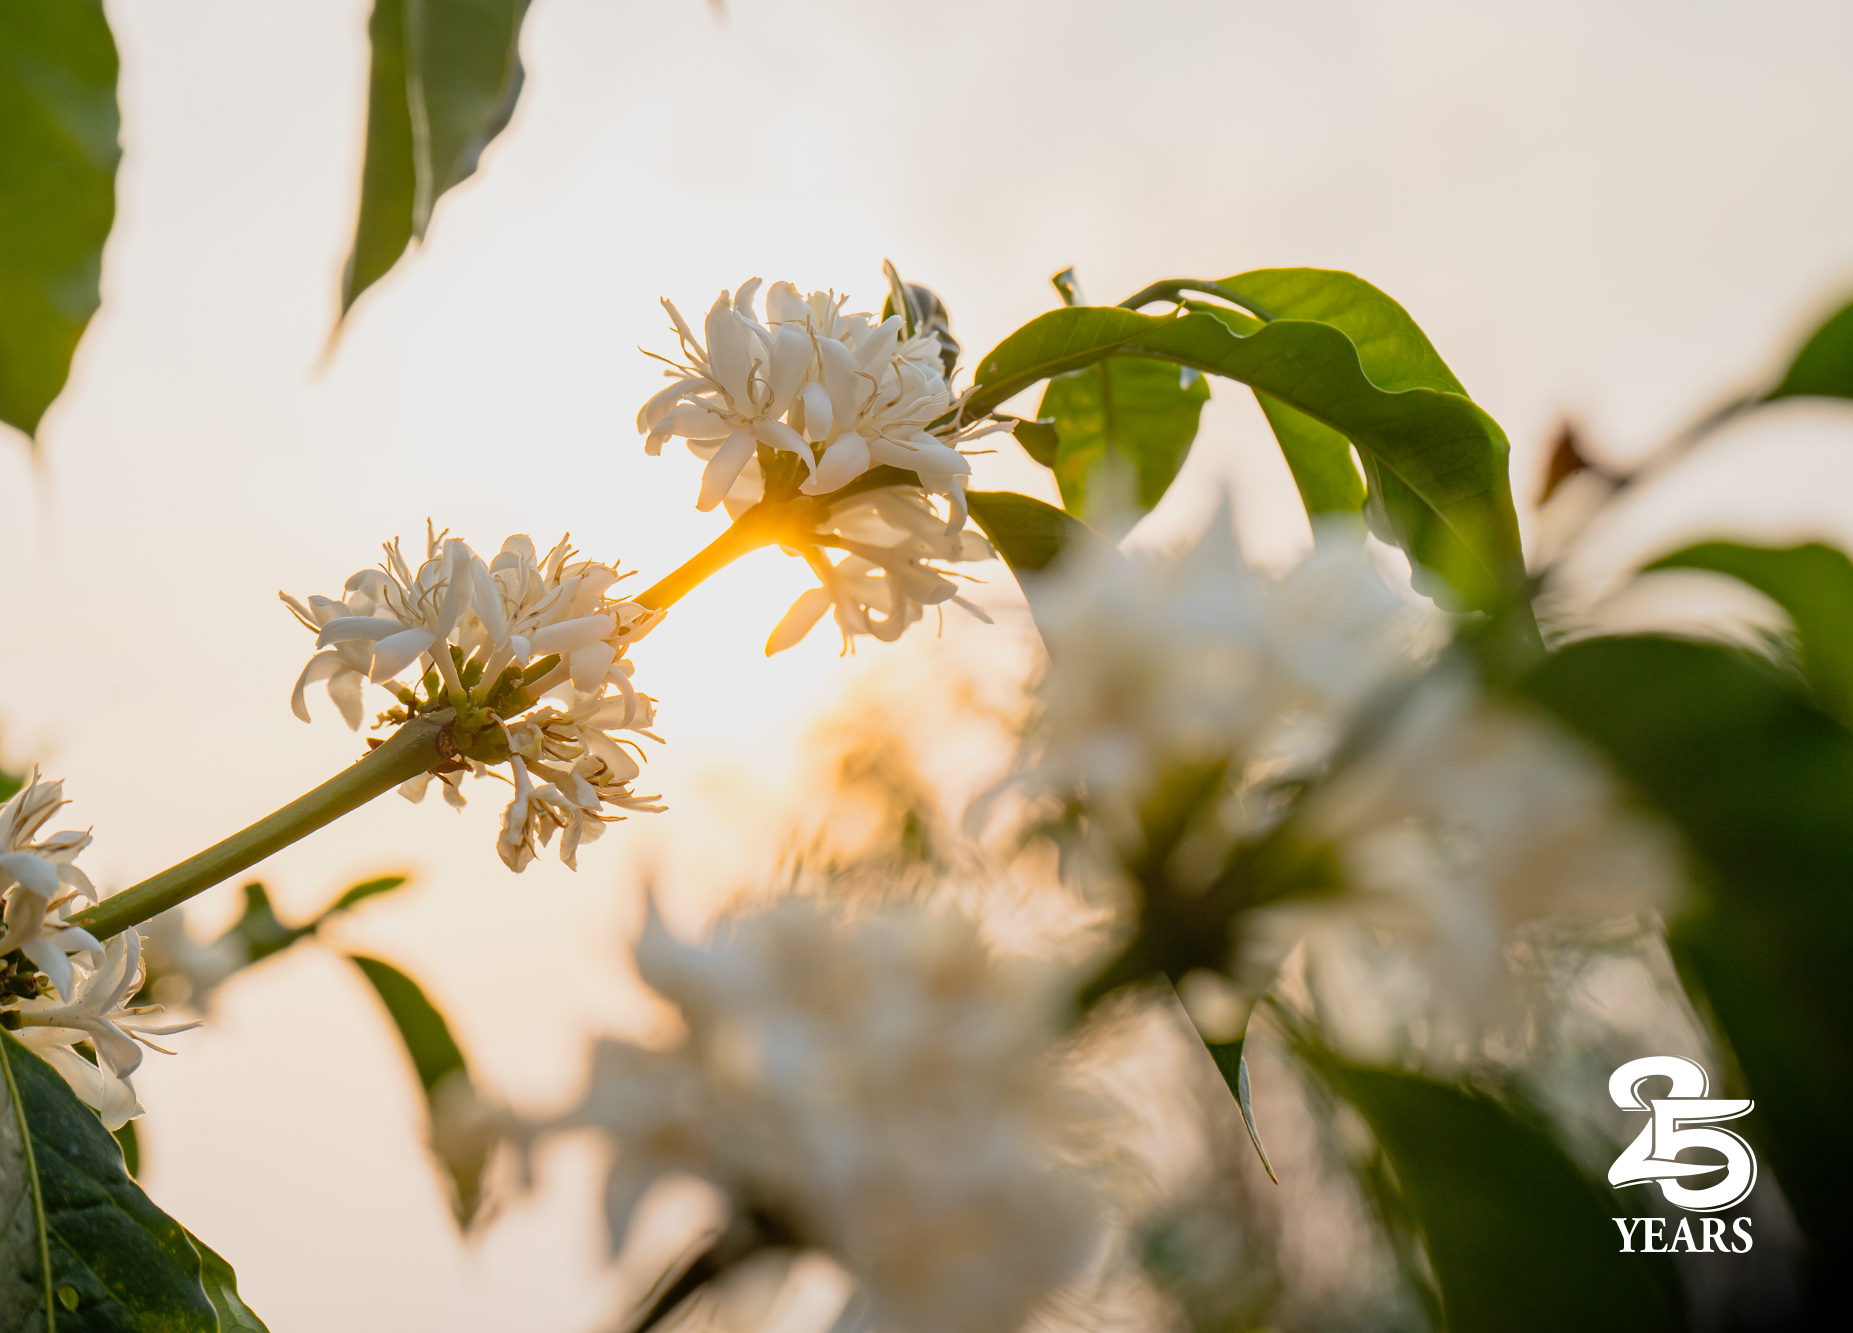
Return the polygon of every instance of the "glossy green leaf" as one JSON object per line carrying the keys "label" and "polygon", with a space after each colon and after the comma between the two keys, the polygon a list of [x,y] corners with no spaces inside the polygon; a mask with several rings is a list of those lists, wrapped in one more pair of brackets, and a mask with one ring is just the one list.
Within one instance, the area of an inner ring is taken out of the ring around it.
{"label": "glossy green leaf", "polygon": [[202,1282],[202,1261],[183,1228],[153,1204],[128,1175],[116,1142],[56,1072],[7,1033],[0,1031],[0,1333],[217,1333],[220,1324]]}
{"label": "glossy green leaf", "polygon": [[1766,397],[1766,401],[1803,396],[1853,398],[1853,302],[1834,314],[1809,337],[1779,383]]}
{"label": "glossy green leaf", "polygon": [[0,419],[31,436],[65,383],[77,343],[99,303],[102,250],[114,218],[114,182],[118,160],[117,55],[100,0],[9,0],[0,6]]}
{"label": "glossy green leaf", "polygon": [[1419,1225],[1450,1333],[1556,1333],[1576,1329],[1627,1329],[1640,1333],[1682,1326],[1670,1267],[1647,1255],[1619,1253],[1615,1199],[1583,1174],[1548,1134],[1484,1092],[1397,1070],[1363,1067],[1324,1053],[1313,1055],[1312,1065],[1336,1092],[1360,1112],[1392,1165],[1405,1202]]}
{"label": "glossy green leaf", "polygon": [[1039,500],[1011,492],[969,492],[967,497],[970,515],[1013,571],[1019,574],[1045,570],[1071,543],[1105,541],[1098,534],[1074,517]]}
{"label": "glossy green leaf", "polygon": [[1702,863],[1703,879],[1671,931],[1675,955],[1725,1036],[1757,1107],[1742,1123],[1767,1169],[1773,1168],[1804,1229],[1823,1255],[1853,1253],[1853,1157],[1819,1148],[1844,1132],[1846,1108],[1853,1104],[1853,994],[1846,981],[1853,935],[1853,733],[1799,695],[1792,680],[1753,654],[1714,644],[1647,636],[1585,640],[1550,655],[1529,676],[1524,691],[1608,754],[1641,793],[1676,824]]}
{"label": "glossy green leaf", "polygon": [[187,1232],[189,1239],[202,1258],[202,1282],[218,1320],[220,1333],[268,1333],[266,1326],[243,1301],[237,1290],[236,1277],[230,1264],[192,1233]]}
{"label": "glossy green leaf", "polygon": [[1017,423],[1011,433],[1032,459],[1046,467],[1054,469],[1059,454],[1060,438],[1053,423],[1038,420],[1032,421],[1025,420]]}
{"label": "glossy green leaf", "polygon": [[974,419],[1041,381],[1091,365],[1118,348],[1146,334],[1169,318],[1149,316],[1116,307],[1073,307],[1048,312],[1017,329],[978,363],[973,390],[964,410],[965,419]]}
{"label": "glossy green leaf", "polygon": [[[1458,602],[1476,609],[1499,610],[1526,596],[1526,576],[1507,473],[1508,443],[1495,421],[1456,390],[1420,385],[1386,390],[1366,375],[1355,343],[1335,324],[1283,318],[1243,334],[1254,321],[1195,310],[1176,316],[1145,316],[1116,308],[1084,307],[1051,311],[1020,328],[983,359],[968,416],[995,404],[1042,376],[1064,373],[1112,354],[1152,356],[1247,383],[1350,439],[1378,475],[1386,535],[1452,589]],[[1390,344],[1381,310],[1356,322],[1373,347]],[[1403,377],[1436,377],[1420,356],[1406,355],[1396,362]],[[1441,591],[1432,579],[1423,590]]]}
{"label": "glossy green leaf", "polygon": [[1051,379],[1038,408],[1037,418],[1051,420],[1058,440],[1054,468],[1066,510],[1073,514],[1087,516],[1089,480],[1099,468],[1120,464],[1137,483],[1132,495],[1113,500],[1135,499],[1140,512],[1149,511],[1172,483],[1197,433],[1202,407],[1209,397],[1208,381],[1194,372],[1185,377],[1177,366],[1140,358],[1107,357],[1094,365]]}
{"label": "glossy green leaf", "polygon": [[389,271],[411,245],[424,238],[437,198],[475,172],[482,149],[507,126],[524,79],[517,43],[528,0],[376,0],[369,25],[371,60],[366,146],[359,219],[343,285],[342,308],[344,316],[361,293]]}
{"label": "glossy green leaf", "polygon": [[1726,542],[1708,542],[1692,546],[1652,562],[1646,570],[1697,569],[1729,575],[1765,594],[1787,613],[1793,625],[1803,669],[1821,705],[1844,721],[1853,721],[1853,561],[1840,549],[1817,542],[1785,548],[1762,548]]}
{"label": "glossy green leaf", "polygon": [[1350,442],[1340,433],[1259,390],[1255,396],[1274,433],[1309,516],[1315,518],[1339,514],[1360,514],[1366,502],[1366,487],[1354,461]]}

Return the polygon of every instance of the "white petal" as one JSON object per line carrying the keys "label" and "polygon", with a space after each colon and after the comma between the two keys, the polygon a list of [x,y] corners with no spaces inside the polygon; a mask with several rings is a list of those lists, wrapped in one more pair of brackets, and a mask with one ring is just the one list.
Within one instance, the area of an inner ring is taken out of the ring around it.
{"label": "white petal", "polygon": [[753,459],[756,442],[754,432],[739,430],[730,435],[710,461],[704,474],[697,509],[703,512],[713,509],[728,492],[749,460]]}
{"label": "white petal", "polygon": [[313,655],[300,675],[294,687],[291,698],[292,713],[305,723],[311,721],[305,698],[305,688],[312,682],[326,679],[347,668],[337,651],[327,650]]}
{"label": "white petal", "polygon": [[0,871],[9,875],[21,886],[42,898],[48,899],[57,894],[60,882],[56,867],[48,860],[28,852],[0,852]]}
{"label": "white petal", "polygon": [[823,383],[811,381],[803,385],[800,397],[803,406],[806,437],[812,441],[821,441],[829,436],[833,423],[833,409],[830,394]]}
{"label": "white petal", "polygon": [[615,619],[608,615],[591,615],[563,621],[536,630],[528,639],[529,652],[543,656],[556,653],[567,654],[600,640],[613,633],[615,629]]}
{"label": "white petal", "polygon": [[[702,381],[681,377],[646,401],[637,417],[637,430],[639,434],[645,434],[679,403],[687,392]],[[532,557],[530,548],[530,562]]]}
{"label": "white petal", "polygon": [[363,718],[363,693],[367,678],[365,672],[351,669],[334,675],[329,681],[327,691],[351,731],[358,731]]}
{"label": "white petal", "polygon": [[768,657],[793,646],[804,638],[832,605],[831,595],[824,588],[813,588],[803,593],[777,625],[767,641],[765,652]]}
{"label": "white petal", "polygon": [[652,429],[646,441],[651,453],[659,451],[663,442],[673,435],[689,439],[724,439],[734,427],[724,417],[698,404],[686,403],[667,414]]}
{"label": "white petal", "polygon": [[801,324],[789,323],[780,326],[771,352],[769,379],[772,396],[767,412],[774,417],[783,416],[803,379],[811,357],[811,340],[805,327]]}
{"label": "white petal", "polygon": [[492,643],[500,645],[508,636],[508,624],[503,609],[501,593],[488,568],[480,558],[472,556],[469,567],[473,587],[472,604],[490,637]]}
{"label": "white petal", "polygon": [[605,676],[615,657],[615,649],[609,643],[597,642],[574,650],[570,655],[570,666],[571,678],[574,688],[583,693],[593,692],[602,686]]}
{"label": "white petal", "polygon": [[316,641],[318,647],[326,647],[333,643],[357,640],[378,641],[398,633],[407,627],[396,618],[347,616],[334,619],[323,627]]}
{"label": "white petal", "polygon": [[868,442],[859,434],[853,432],[841,436],[826,449],[813,476],[800,489],[807,494],[825,494],[847,484],[869,469],[871,459]]}
{"label": "white petal", "polygon": [[762,418],[754,422],[753,432],[758,441],[778,450],[794,453],[804,461],[807,467],[807,472],[814,471],[814,457],[808,445],[798,433],[785,423]]}
{"label": "white petal", "polygon": [[415,627],[406,629],[383,640],[376,645],[370,678],[377,683],[392,679],[438,642],[438,636],[428,629]]}

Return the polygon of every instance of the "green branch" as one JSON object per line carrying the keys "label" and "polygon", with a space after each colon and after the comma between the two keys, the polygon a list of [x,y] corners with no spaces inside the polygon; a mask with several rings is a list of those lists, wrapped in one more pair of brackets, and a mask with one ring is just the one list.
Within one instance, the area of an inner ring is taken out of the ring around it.
{"label": "green branch", "polygon": [[242,831],[75,916],[71,921],[101,939],[110,937],[188,899],[234,875],[443,761],[442,737],[455,715],[451,710],[443,709],[407,720],[389,739],[340,774]]}

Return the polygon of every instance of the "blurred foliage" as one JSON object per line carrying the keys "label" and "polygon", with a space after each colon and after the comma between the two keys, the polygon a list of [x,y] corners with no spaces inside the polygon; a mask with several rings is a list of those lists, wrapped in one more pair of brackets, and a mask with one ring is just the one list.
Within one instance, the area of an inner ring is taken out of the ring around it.
{"label": "blurred foliage", "polygon": [[424,239],[438,198],[474,173],[484,147],[508,125],[525,76],[517,47],[528,0],[376,0],[369,24],[371,51],[366,147],[359,215],[343,285],[342,310],[344,317],[361,293],[387,273],[411,245]]}
{"label": "blurred foliage", "polygon": [[1843,1203],[1853,1190],[1853,1159],[1821,1148],[1834,1140],[1853,1097],[1853,996],[1845,982],[1853,934],[1853,732],[1800,696],[1792,681],[1750,653],[1718,645],[1649,636],[1587,640],[1564,648],[1541,663],[1524,684],[1524,691],[1609,755],[1649,802],[1677,824],[1700,863],[1697,900],[1672,927],[1671,944],[1696,996],[1726,1039],[1758,1112],[1744,1128],[1768,1160],[1821,1259],[1853,1251],[1853,1223]]}
{"label": "blurred foliage", "polygon": [[119,125],[116,97],[117,55],[100,0],[10,0],[0,7],[0,313],[0,419],[31,436],[66,381],[78,341],[99,304],[102,251],[114,217]]}
{"label": "blurred foliage", "polygon": [[[59,1328],[68,1333],[116,1333],[128,1329],[183,1333],[217,1333],[222,1324],[215,1308],[237,1301],[232,1269],[216,1256],[206,1265],[185,1229],[152,1203],[127,1173],[118,1145],[60,1075],[9,1034],[0,1031],[0,1256],[0,1333]],[[208,1270],[217,1295],[209,1295],[204,1280]]]}
{"label": "blurred foliage", "polygon": [[1803,396],[1853,398],[1853,302],[1836,312],[1807,339],[1776,387],[1767,394],[1764,402]]}

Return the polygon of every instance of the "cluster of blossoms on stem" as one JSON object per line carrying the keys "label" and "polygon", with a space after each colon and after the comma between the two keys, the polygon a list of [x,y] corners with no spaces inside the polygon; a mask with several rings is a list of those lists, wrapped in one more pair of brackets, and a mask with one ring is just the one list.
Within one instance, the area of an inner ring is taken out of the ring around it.
{"label": "cluster of blossoms on stem", "polygon": [[962,427],[950,381],[957,350],[936,299],[922,289],[892,284],[908,308],[885,319],[845,310],[847,299],[829,291],[804,294],[785,281],[767,289],[763,322],[753,308],[762,280],[754,279],[714,301],[699,338],[667,299],[684,360],[669,362],[670,385],[645,402],[636,422],[653,456],[671,436],[685,438],[694,454],[708,460],[697,505],[703,512],[722,504],[736,518],[778,490],[777,480],[787,478],[796,496],[817,497],[825,506],[800,550],[821,581],[796,604],[770,637],[768,654],[797,643],[831,609],[848,647],[859,634],[892,641],[929,606],[952,602],[986,620],[940,564],[990,560],[994,551],[981,535],[968,529],[965,489],[971,468],[959,445],[1003,426],[994,422]]}
{"label": "cluster of blossoms on stem", "polygon": [[[90,833],[70,830],[40,836],[45,825],[64,804],[61,781],[42,782],[36,774],[0,808],[0,898],[4,903],[4,927],[0,929],[0,1026],[52,1066],[113,1131],[142,1113],[130,1078],[141,1062],[143,1045],[160,1051],[147,1037],[185,1030],[197,1024],[154,1025],[160,1006],[134,1004],[145,977],[139,934],[131,928],[104,942],[66,919],[70,912],[98,900],[97,891],[75,860],[92,839]],[[93,1059],[79,1053],[78,1046],[87,1046]]]}
{"label": "cluster of blossoms on stem", "polygon": [[636,954],[643,978],[679,1007],[688,1027],[684,1043],[664,1052],[608,1041],[596,1051],[590,1088],[581,1107],[549,1128],[596,1127],[611,1138],[614,1155],[606,1199],[612,1244],[621,1245],[643,1191],[660,1176],[677,1172],[713,1182],[742,1213],[770,1220],[782,1245],[828,1251],[855,1281],[870,1307],[870,1326],[913,1333],[1013,1333],[1033,1310],[1086,1263],[1101,1233],[1096,1181],[1071,1155],[1095,1112],[1061,1069],[1065,992],[1046,964],[994,959],[969,918],[919,907],[891,907],[857,920],[799,898],[726,925],[706,948],[683,945],[652,915]]}
{"label": "cluster of blossoms on stem", "polygon": [[[1584,744],[1541,716],[1487,692],[1459,654],[1443,652],[1451,628],[1442,614],[1394,593],[1367,548],[1333,531],[1296,567],[1278,577],[1257,573],[1242,559],[1224,512],[1193,547],[1173,557],[1095,549],[1072,561],[1039,590],[1038,617],[1050,654],[1025,770],[1031,784],[1078,808],[1107,863],[1143,853],[1141,814],[1181,771],[1224,773],[1208,815],[1170,858],[1167,873],[1209,882],[1234,848],[1283,829],[1298,846],[1329,848],[1343,878],[1341,895],[1289,901],[1251,916],[1230,969],[1251,985],[1265,985],[1290,951],[1303,945],[1312,971],[1358,976],[1360,949],[1395,960],[1411,1018],[1443,1018],[1465,1039],[1504,962],[1514,930],[1545,921],[1582,927],[1652,911],[1678,891],[1677,859],[1663,829],[1630,807],[1604,762]],[[1394,1007],[1355,992],[1346,1007],[1387,1015]]]}
{"label": "cluster of blossoms on stem", "polygon": [[[627,649],[660,621],[660,613],[608,595],[621,576],[615,566],[577,558],[565,537],[542,559],[527,535],[511,536],[487,562],[463,541],[428,527],[425,560],[413,568],[394,539],[380,568],[359,571],[346,582],[344,598],[279,596],[317,639],[318,649],[295,684],[291,708],[307,722],[306,686],[321,679],[351,728],[359,729],[365,683],[389,684],[400,702],[378,719],[387,726],[445,707],[457,712],[448,734],[456,757],[401,787],[405,797],[420,801],[435,776],[448,803],[463,807],[462,777],[487,775],[506,762],[513,790],[496,847],[511,870],[522,871],[559,831],[561,861],[575,867],[577,847],[598,837],[616,809],[652,812],[663,808],[631,788],[641,772],[639,746],[614,734],[627,731],[653,739],[654,701],[633,687]],[[399,678],[416,669],[410,685]]]}

